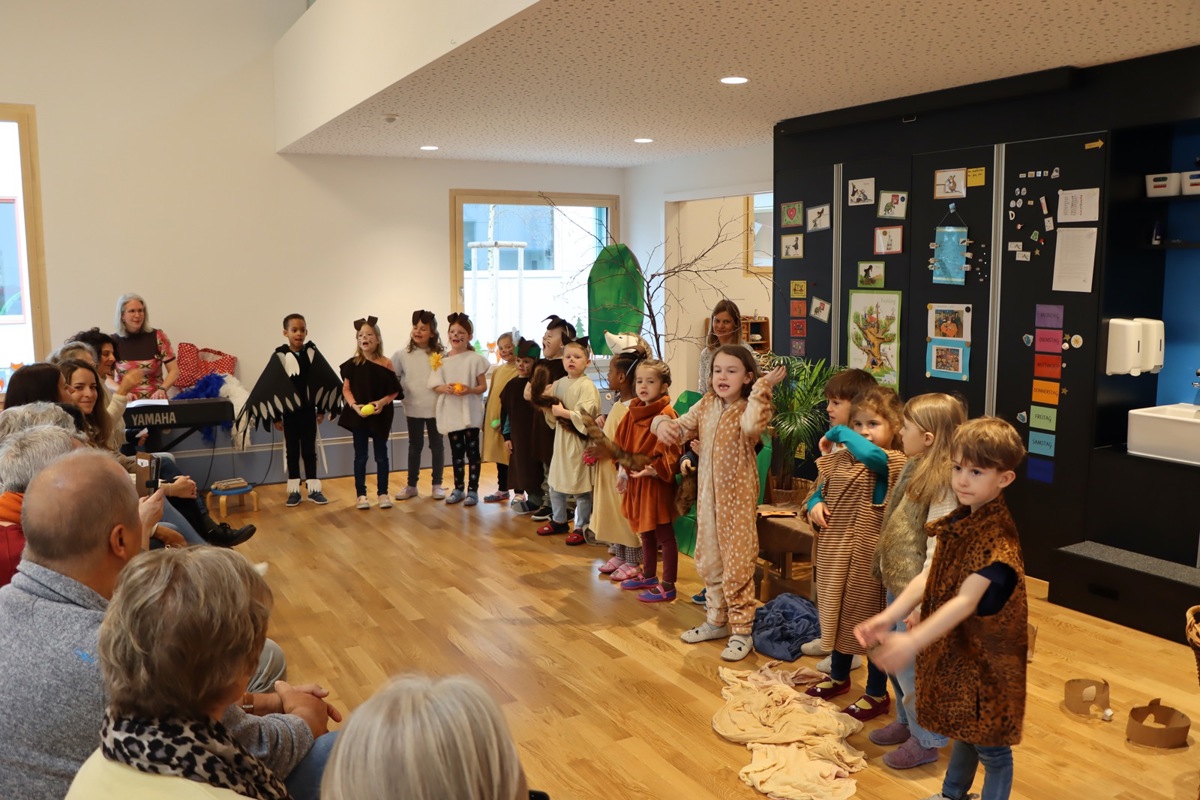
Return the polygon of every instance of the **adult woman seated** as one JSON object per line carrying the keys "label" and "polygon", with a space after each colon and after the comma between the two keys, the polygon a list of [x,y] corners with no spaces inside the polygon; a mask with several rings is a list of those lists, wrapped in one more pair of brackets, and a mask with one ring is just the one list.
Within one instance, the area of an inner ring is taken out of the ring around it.
{"label": "adult woman seated", "polygon": [[12,374],[7,385],[5,395],[5,408],[11,408],[35,402],[67,403],[72,402],[64,379],[57,365],[40,362],[22,366]]}
{"label": "adult woman seated", "polygon": [[264,643],[272,599],[270,588],[247,560],[234,552],[215,548],[163,549],[137,555],[121,572],[99,634],[99,659],[109,704],[100,733],[100,747],[82,765],[66,796],[70,800],[146,800],[150,798],[227,798],[248,797],[283,800],[289,796],[283,782],[260,761],[243,750],[219,722],[227,708],[241,699],[249,679],[255,672]]}
{"label": "adult woman seated", "polygon": [[114,432],[114,440],[118,449],[125,441],[123,415],[129,399],[129,393],[136,387],[140,385],[144,376],[140,369],[134,369],[126,372],[118,382],[114,369],[118,359],[115,339],[109,335],[100,331],[97,326],[88,330],[79,332],[59,350],[64,352],[71,343],[83,343],[92,348],[96,355],[93,362],[108,394],[108,411],[113,420]]}
{"label": "adult woman seated", "polygon": [[97,353],[90,343],[72,340],[68,340],[47,357],[47,362],[57,365],[66,360],[71,359],[87,360],[94,364],[97,362]]}
{"label": "adult woman seated", "polygon": [[335,745],[322,782],[322,800],[389,800],[393,798],[426,798],[430,800],[524,800],[531,797],[515,745],[499,707],[478,683],[464,675],[437,679],[418,676],[396,677],[370,698],[352,716]]}
{"label": "adult woman seated", "polygon": [[[160,461],[160,475],[165,484],[164,488],[169,504],[164,510],[164,520],[179,531],[189,544],[209,543],[230,548],[247,540],[257,531],[253,524],[237,530],[225,523],[217,523],[209,514],[207,509],[198,498],[197,486],[191,478],[183,475],[173,460],[163,457]],[[72,401],[83,413],[85,421],[84,431],[92,446],[112,452],[126,469],[134,475],[136,466],[134,459],[119,453],[116,448],[111,419],[107,411],[107,393],[95,367],[84,360],[67,360],[60,365]]]}
{"label": "adult woman seated", "polygon": [[129,390],[130,400],[143,399],[167,399],[167,390],[173,386],[178,377],[178,364],[170,342],[165,333],[152,327],[149,321],[147,308],[143,297],[133,293],[126,293],[118,299],[115,324],[116,332],[113,336],[119,358],[114,365],[116,381],[120,381],[126,374],[136,369],[142,372],[139,382]]}

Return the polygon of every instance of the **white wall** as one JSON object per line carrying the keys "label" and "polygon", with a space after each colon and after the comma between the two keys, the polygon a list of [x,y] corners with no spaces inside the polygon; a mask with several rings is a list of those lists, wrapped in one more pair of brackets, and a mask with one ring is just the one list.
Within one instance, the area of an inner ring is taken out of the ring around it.
{"label": "white wall", "polygon": [[[626,170],[625,193],[622,227],[627,242],[647,272],[661,270],[665,259],[675,259],[674,244],[678,228],[684,258],[690,258],[713,243],[719,218],[742,215],[739,201],[696,203],[692,201],[748,195],[773,189],[773,147],[768,143],[759,146],[653,164]],[[692,284],[673,288],[679,300],[667,323],[682,336],[702,334],[704,320],[719,296],[717,291]],[[746,278],[736,271],[723,273],[719,278],[730,298],[735,300],[744,314],[750,314],[757,306],[760,314],[771,316],[769,288],[755,278]],[[673,373],[672,395],[696,386],[699,344],[688,340],[668,348],[667,359]],[[709,258],[709,264],[726,263],[742,245],[736,239]],[[677,210],[685,203],[680,227],[669,213]]]}
{"label": "white wall", "polygon": [[353,350],[351,320],[369,313],[379,316],[388,348],[399,347],[412,309],[423,306],[444,314],[450,309],[450,188],[480,188],[621,194],[624,176],[620,170],[458,162],[275,155],[271,47],[303,10],[303,2],[215,0],[194,4],[133,0],[98,5],[77,0],[22,0],[6,4],[0,35],[0,101],[34,104],[37,111],[52,343],[92,324],[111,331],[115,299],[126,290],[145,294],[153,321],[177,342],[183,340],[232,352],[242,359],[241,377],[253,381],[271,349],[281,342],[280,321],[287,312],[306,313],[312,335],[335,364]]}

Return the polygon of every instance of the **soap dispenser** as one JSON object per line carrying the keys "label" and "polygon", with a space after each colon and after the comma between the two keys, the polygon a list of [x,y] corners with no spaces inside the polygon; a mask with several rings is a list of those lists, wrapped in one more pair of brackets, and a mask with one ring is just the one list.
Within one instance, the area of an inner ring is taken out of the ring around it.
{"label": "soap dispenser", "polygon": [[1114,319],[1108,320],[1108,347],[1105,373],[1109,375],[1121,374],[1140,375],[1142,371],[1141,341],[1142,331],[1142,324],[1131,319]]}
{"label": "soap dispenser", "polygon": [[1140,367],[1143,372],[1157,373],[1161,371],[1164,363],[1164,352],[1165,330],[1163,321],[1149,318],[1134,318],[1133,322],[1141,324],[1141,334]]}

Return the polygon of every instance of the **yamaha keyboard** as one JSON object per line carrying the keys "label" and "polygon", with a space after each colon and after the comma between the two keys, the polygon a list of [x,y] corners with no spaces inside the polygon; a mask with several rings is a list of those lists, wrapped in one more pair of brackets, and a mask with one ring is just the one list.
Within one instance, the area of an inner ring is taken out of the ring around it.
{"label": "yamaha keyboard", "polygon": [[145,429],[181,428],[185,430],[163,447],[170,450],[188,436],[202,428],[230,422],[234,419],[232,402],[224,398],[202,398],[186,400],[139,400],[128,403],[123,416],[126,427],[136,430]]}

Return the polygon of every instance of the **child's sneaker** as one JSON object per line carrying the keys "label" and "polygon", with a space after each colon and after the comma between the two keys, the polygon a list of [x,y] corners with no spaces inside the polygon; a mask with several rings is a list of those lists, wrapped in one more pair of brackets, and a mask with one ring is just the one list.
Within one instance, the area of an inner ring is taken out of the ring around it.
{"label": "child's sneaker", "polygon": [[925,748],[913,737],[904,742],[899,748],[884,755],[883,760],[886,765],[893,769],[900,770],[909,769],[938,761],[940,751],[936,748]]}
{"label": "child's sneaker", "polygon": [[559,534],[566,534],[569,530],[569,523],[565,522],[560,523],[558,522],[550,521],[539,527],[536,531],[537,535],[544,536]]}
{"label": "child's sneaker", "polygon": [[546,521],[551,519],[552,515],[552,509],[548,506],[541,506],[535,510],[532,516],[532,521]]}
{"label": "child's sneaker", "polygon": [[522,515],[531,514],[538,509],[528,500],[523,499],[514,501],[510,508],[518,515]]}
{"label": "child's sneaker", "polygon": [[418,497],[418,489],[414,486],[407,486],[403,489],[395,494],[395,499],[398,501],[402,501]]}
{"label": "child's sneaker", "polygon": [[659,581],[657,577],[643,577],[632,578],[621,582],[621,589],[626,590],[632,590],[647,589],[659,586]]}
{"label": "child's sneaker", "polygon": [[356,508],[360,510],[365,510],[370,508],[369,502],[366,496],[358,496],[356,503]]}
{"label": "child's sneaker", "polygon": [[707,588],[701,590],[701,592],[697,594],[692,596],[692,602],[697,605],[702,606],[706,606],[706,596]]}
{"label": "child's sneaker", "polygon": [[308,498],[310,502],[320,505],[324,505],[329,503],[328,498],[319,490],[314,490],[309,492]]}
{"label": "child's sneaker", "polygon": [[476,491],[468,491],[464,502],[464,506],[473,506],[477,505],[479,501],[478,494]]}
{"label": "child's sneaker", "polygon": [[508,500],[510,495],[508,491],[502,491],[504,492],[497,491],[484,497],[484,503],[499,503]]}
{"label": "child's sneaker", "polygon": [[669,602],[675,600],[677,592],[675,588],[665,589],[661,585],[652,587],[647,592],[642,592],[637,595],[637,599],[642,602],[647,603]]}
{"label": "child's sneaker", "polygon": [[746,634],[734,634],[729,637],[726,648],[721,652],[721,658],[726,661],[739,661],[745,658],[753,652],[753,646],[751,636]]}
{"label": "child's sneaker", "polygon": [[[831,655],[821,660],[815,667],[816,670],[827,675],[832,673]],[[855,655],[852,657],[851,668],[852,670],[861,668],[865,662],[861,655]]]}
{"label": "child's sneaker", "polygon": [[297,491],[293,492],[289,492],[287,496],[286,505],[288,507],[293,507],[298,506],[301,502],[301,494]]}
{"label": "child's sneaker", "polygon": [[706,621],[700,625],[688,630],[681,634],[680,638],[685,642],[690,643],[697,643],[729,637],[729,629],[727,625],[717,626]]}
{"label": "child's sneaker", "polygon": [[380,509],[389,509],[393,507],[392,501],[387,493],[378,494],[378,505]]}
{"label": "child's sneaker", "polygon": [[802,644],[801,649],[802,654],[808,656],[823,656],[830,655],[831,651],[824,648],[820,638],[808,641]]}
{"label": "child's sneaker", "polygon": [[456,487],[445,499],[446,504],[456,504],[466,500],[466,493]]}
{"label": "child's sneaker", "polygon": [[903,744],[913,737],[907,724],[894,720],[886,726],[871,732],[867,737],[871,742],[880,746],[893,746]]}
{"label": "child's sneaker", "polygon": [[620,558],[614,555],[608,562],[598,568],[601,574],[609,575],[615,572],[626,563]]}
{"label": "child's sneaker", "polygon": [[446,499],[447,493],[444,487],[440,484],[433,485],[431,495],[434,500],[441,500]]}

